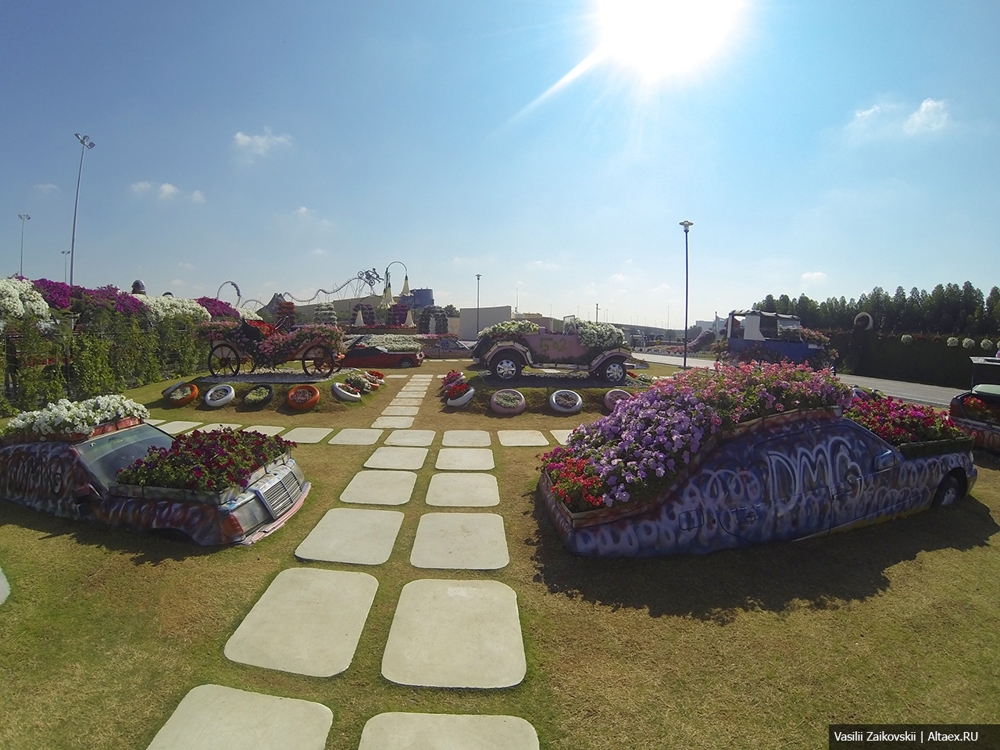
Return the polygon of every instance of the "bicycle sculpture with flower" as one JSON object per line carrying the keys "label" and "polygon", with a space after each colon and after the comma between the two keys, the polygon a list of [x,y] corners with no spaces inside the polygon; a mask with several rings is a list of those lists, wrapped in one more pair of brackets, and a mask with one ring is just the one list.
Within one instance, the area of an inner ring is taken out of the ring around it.
{"label": "bicycle sculpture with flower", "polygon": [[252,373],[258,368],[275,368],[286,362],[299,360],[306,375],[321,378],[330,377],[342,357],[342,331],[335,326],[324,324],[313,324],[297,326],[273,325],[262,321],[242,320],[238,322],[213,322],[201,324],[197,334],[210,341],[211,347],[208,362],[209,371],[216,376],[231,377],[243,372]]}

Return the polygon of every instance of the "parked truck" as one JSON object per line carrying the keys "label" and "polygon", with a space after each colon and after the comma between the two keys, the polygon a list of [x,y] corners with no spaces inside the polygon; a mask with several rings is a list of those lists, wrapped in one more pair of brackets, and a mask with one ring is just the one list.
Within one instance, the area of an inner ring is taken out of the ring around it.
{"label": "parked truck", "polygon": [[793,315],[755,310],[735,310],[729,313],[725,329],[725,350],[732,359],[764,359],[774,361],[784,359],[799,363],[805,362],[817,367],[832,365],[827,347],[828,339],[820,333],[803,328],[799,317]]}

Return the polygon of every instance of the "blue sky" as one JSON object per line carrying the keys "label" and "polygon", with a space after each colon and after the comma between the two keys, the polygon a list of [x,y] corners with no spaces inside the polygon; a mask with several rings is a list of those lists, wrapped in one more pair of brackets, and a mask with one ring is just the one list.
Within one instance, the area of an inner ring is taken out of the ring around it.
{"label": "blue sky", "polygon": [[[684,220],[690,220],[690,320],[705,319],[779,293],[855,297],[877,285],[891,290],[970,280],[985,291],[1000,281],[1000,138],[1000,2],[793,2],[724,0],[707,18],[684,18],[668,1],[638,7],[635,27],[614,19],[595,2],[513,0],[133,3],[0,0],[0,274],[20,269],[21,212],[32,216],[24,226],[24,275],[63,280],[81,148],[73,133],[87,134],[98,145],[85,156],[75,254],[75,282],[89,287],[144,279],[150,292],[213,297],[222,281],[235,280],[247,298],[287,291],[301,298],[342,284],[364,269],[405,263],[412,288],[431,287],[439,305],[474,306],[479,272],[482,306],[516,304],[522,312],[593,317],[596,303],[602,319],[680,327],[684,308]],[[393,287],[399,293],[403,269],[392,266]]]}

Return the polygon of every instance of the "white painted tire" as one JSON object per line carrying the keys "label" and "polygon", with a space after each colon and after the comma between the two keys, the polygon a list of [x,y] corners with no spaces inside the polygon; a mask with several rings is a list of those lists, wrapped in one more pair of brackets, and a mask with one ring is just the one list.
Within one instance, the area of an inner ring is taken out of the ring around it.
{"label": "white painted tire", "polygon": [[221,384],[215,386],[207,391],[204,398],[204,404],[210,408],[218,408],[228,404],[235,398],[235,391],[232,385],[226,384]]}
{"label": "white painted tire", "polygon": [[341,383],[334,383],[332,387],[333,393],[341,400],[351,402],[356,402],[361,400],[361,394],[357,393],[352,393],[343,389]]}
{"label": "white painted tire", "polygon": [[[577,413],[582,409],[583,403],[582,397],[574,391],[568,390],[560,390],[553,393],[549,399],[549,403],[552,409],[558,413],[568,415]],[[575,404],[571,407],[566,407],[559,405],[556,401],[556,396],[565,393],[571,394],[575,399]]]}
{"label": "white painted tire", "polygon": [[447,406],[456,407],[463,406],[470,402],[476,393],[475,388],[470,388],[467,392],[455,399],[448,399],[446,402]]}
{"label": "white painted tire", "polygon": [[609,411],[613,411],[615,406],[620,400],[624,400],[632,397],[633,394],[623,389],[611,389],[604,395],[604,405]]}

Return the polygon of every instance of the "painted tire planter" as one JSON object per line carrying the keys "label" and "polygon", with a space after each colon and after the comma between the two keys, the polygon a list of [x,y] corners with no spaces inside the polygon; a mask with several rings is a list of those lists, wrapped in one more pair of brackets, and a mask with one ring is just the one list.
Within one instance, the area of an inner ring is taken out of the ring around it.
{"label": "painted tire planter", "polygon": [[184,380],[180,380],[173,384],[174,385],[169,386],[161,391],[161,395],[166,398],[167,397],[176,390],[188,382]]}
{"label": "painted tire planter", "polygon": [[356,402],[361,400],[361,394],[349,391],[344,388],[342,384],[338,383],[334,383],[332,387],[333,394],[342,401]]}
{"label": "painted tire planter", "polygon": [[453,399],[446,399],[446,406],[456,407],[460,407],[465,405],[471,401],[476,392],[474,388],[470,387],[469,390],[457,398]]}
{"label": "painted tire planter", "polygon": [[219,408],[228,404],[235,398],[235,389],[230,384],[221,384],[213,387],[207,391],[204,397],[204,404],[210,408]]}
{"label": "painted tire planter", "polygon": [[631,393],[622,389],[611,389],[604,395],[604,406],[610,411],[612,411],[618,402],[631,397]]}
{"label": "painted tire planter", "polygon": [[[490,402],[490,409],[498,414],[505,415],[516,415],[522,413],[526,408],[526,400],[522,393],[513,389],[503,389],[495,392],[491,397]],[[498,402],[505,397],[500,394],[511,394],[518,399],[518,404],[515,406],[506,406]]]}
{"label": "painted tire planter", "polygon": [[[176,407],[181,407],[186,406],[192,403],[198,398],[199,394],[197,386],[193,383],[184,384],[177,388],[171,389],[172,391],[168,398],[170,405]],[[187,395],[177,396],[183,392],[184,388],[189,388]]]}
{"label": "painted tire planter", "polygon": [[[268,384],[261,384],[252,388],[244,397],[243,405],[252,408],[257,408],[262,407],[269,403],[274,398],[274,387]],[[258,400],[246,400],[255,392],[262,392],[267,393]]]}
{"label": "painted tire planter", "polygon": [[[568,390],[560,390],[553,393],[549,399],[549,403],[552,409],[558,413],[567,415],[577,413],[582,409],[583,403],[582,397],[574,391]],[[567,404],[572,400],[572,405]],[[563,405],[562,401],[564,401],[567,405]]]}
{"label": "painted tire planter", "polygon": [[289,407],[297,411],[305,411],[314,407],[320,401],[320,392],[314,385],[302,384],[295,386],[289,390],[286,400]]}

